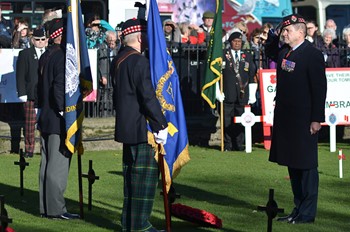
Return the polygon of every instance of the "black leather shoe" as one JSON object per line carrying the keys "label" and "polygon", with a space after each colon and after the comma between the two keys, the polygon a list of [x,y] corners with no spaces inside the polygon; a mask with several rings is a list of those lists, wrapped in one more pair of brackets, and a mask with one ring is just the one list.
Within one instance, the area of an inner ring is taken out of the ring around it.
{"label": "black leather shoe", "polygon": [[294,216],[293,220],[289,221],[290,224],[297,224],[310,223],[314,223],[315,219],[316,218],[303,216],[301,215],[299,215],[295,217]]}
{"label": "black leather shoe", "polygon": [[32,158],[33,157],[33,153],[31,152],[26,152],[24,155],[25,158]]}
{"label": "black leather shoe", "polygon": [[54,219],[68,220],[75,219],[80,219],[80,216],[77,214],[73,214],[66,212],[66,213],[59,215],[53,216],[49,216],[48,214],[47,218]]}
{"label": "black leather shoe", "polygon": [[286,216],[277,218],[277,221],[284,222],[289,222],[293,220],[297,215],[297,213],[293,210],[294,211],[290,214]]}

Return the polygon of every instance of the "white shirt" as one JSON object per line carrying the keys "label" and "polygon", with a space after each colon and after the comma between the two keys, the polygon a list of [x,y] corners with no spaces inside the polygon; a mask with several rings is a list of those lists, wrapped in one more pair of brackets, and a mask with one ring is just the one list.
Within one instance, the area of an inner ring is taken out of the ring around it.
{"label": "white shirt", "polygon": [[[231,49],[231,51],[233,58],[234,62],[238,62],[236,60],[236,50]],[[238,50],[237,49],[238,61],[240,61],[241,52],[242,51]]]}
{"label": "white shirt", "polygon": [[35,49],[38,59],[39,60],[41,56],[45,51],[45,47],[41,48],[39,48],[35,47]]}

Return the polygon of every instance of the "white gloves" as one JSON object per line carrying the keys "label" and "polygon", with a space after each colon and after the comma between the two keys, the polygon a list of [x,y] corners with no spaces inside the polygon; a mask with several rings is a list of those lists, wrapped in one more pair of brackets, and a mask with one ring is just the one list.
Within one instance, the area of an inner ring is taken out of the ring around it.
{"label": "white gloves", "polygon": [[250,83],[248,87],[249,87],[249,97],[248,104],[254,104],[256,101],[256,93],[258,85],[257,83]]}
{"label": "white gloves", "polygon": [[36,117],[36,122],[40,121],[39,120],[40,115],[41,111],[41,109],[35,108],[34,111],[35,109]]}
{"label": "white gloves", "polygon": [[19,98],[21,102],[27,102],[27,95],[22,95],[24,96],[17,97]]}
{"label": "white gloves", "polygon": [[62,117],[64,113],[65,112],[61,111],[59,113]]}
{"label": "white gloves", "polygon": [[220,83],[216,82],[216,100],[220,102],[223,102],[225,98],[225,97],[224,93],[220,91],[219,84]]}
{"label": "white gloves", "polygon": [[157,133],[153,133],[155,138],[155,140],[157,144],[161,144],[165,145],[167,140],[168,132],[168,128],[164,128],[166,129],[161,130]]}

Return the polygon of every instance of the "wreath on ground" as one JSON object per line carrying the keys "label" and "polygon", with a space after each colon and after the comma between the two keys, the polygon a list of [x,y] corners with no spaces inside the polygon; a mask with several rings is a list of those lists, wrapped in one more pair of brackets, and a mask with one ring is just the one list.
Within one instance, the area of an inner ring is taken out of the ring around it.
{"label": "wreath on ground", "polygon": [[194,223],[198,224],[202,226],[217,228],[222,228],[222,220],[215,215],[204,210],[190,207],[185,205],[179,204],[171,204],[171,212],[172,216],[188,221]]}

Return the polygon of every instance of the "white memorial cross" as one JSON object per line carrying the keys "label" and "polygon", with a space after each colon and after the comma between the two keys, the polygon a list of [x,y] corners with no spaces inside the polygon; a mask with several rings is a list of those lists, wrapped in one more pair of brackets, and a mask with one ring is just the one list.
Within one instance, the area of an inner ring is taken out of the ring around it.
{"label": "white memorial cross", "polygon": [[234,123],[241,123],[245,128],[245,147],[246,153],[251,153],[252,151],[252,126],[257,122],[262,122],[263,120],[263,116],[255,116],[251,111],[251,109],[250,105],[246,105],[244,111],[244,112],[241,116],[237,117],[234,117]]}
{"label": "white memorial cross", "polygon": [[329,125],[330,129],[330,152],[335,152],[336,150],[336,125],[337,125],[339,121],[339,117],[337,115],[334,111],[335,105],[333,104],[331,104],[329,109],[327,113],[326,111],[326,124]]}

